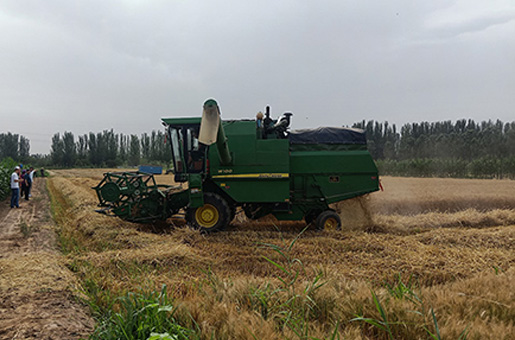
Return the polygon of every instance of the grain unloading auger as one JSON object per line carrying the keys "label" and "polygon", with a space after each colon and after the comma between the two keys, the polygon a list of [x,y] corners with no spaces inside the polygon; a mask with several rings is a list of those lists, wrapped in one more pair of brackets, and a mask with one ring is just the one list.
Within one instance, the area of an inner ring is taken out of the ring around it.
{"label": "grain unloading auger", "polygon": [[329,127],[305,130],[288,131],[292,113],[285,113],[279,120],[272,120],[268,106],[265,115],[259,113],[255,120],[238,120],[222,121],[218,104],[211,99],[204,102],[202,118],[162,118],[172,150],[175,182],[185,184],[173,187],[157,185],[152,175],[139,172],[107,173],[99,185],[95,187],[102,209],[97,211],[130,221],[146,223],[184,215],[189,225],[204,231],[215,231],[231,223],[237,209],[242,209],[248,218],[255,219],[271,214],[280,220],[304,220],[308,223],[314,222],[317,228],[339,228],[341,224],[339,215],[330,208],[331,204],[379,190],[379,181],[377,168],[368,151],[364,132],[356,129]]}

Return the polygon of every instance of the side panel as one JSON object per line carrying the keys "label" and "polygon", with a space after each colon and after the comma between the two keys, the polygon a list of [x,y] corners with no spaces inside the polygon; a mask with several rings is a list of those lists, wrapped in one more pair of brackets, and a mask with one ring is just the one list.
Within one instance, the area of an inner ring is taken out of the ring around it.
{"label": "side panel", "polygon": [[255,203],[282,202],[288,202],[290,197],[289,194],[290,183],[288,177],[278,179],[256,178],[226,177],[224,178],[213,178],[213,181],[226,193],[238,203],[250,202]]}
{"label": "side panel", "polygon": [[368,151],[364,149],[362,150],[336,151],[320,150],[292,152],[291,159],[291,166],[292,186],[293,194],[292,201],[297,202],[314,200],[322,198],[327,204],[334,203],[349,198],[355,197],[370,192],[377,191],[379,185],[377,168]]}
{"label": "side panel", "polygon": [[308,151],[292,152],[291,157],[291,170],[292,174],[342,173],[349,174],[354,174],[373,173],[377,175],[377,168],[372,158],[367,150],[337,151],[331,151],[316,150],[312,151]]}
{"label": "side panel", "polygon": [[210,147],[209,154],[210,173],[212,181],[217,185],[237,203],[254,202],[288,202],[290,197],[289,154],[289,140],[272,139],[268,140],[257,140],[255,121],[230,121],[222,123],[224,128],[232,158],[232,164],[225,166],[220,164],[218,150],[214,147]]}

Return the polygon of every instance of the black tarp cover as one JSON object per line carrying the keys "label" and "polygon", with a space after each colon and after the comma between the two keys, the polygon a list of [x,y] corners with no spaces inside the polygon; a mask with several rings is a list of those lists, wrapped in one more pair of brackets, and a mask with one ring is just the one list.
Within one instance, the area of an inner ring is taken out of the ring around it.
{"label": "black tarp cover", "polygon": [[292,130],[289,135],[290,144],[351,144],[366,145],[366,139],[365,132],[361,129],[333,127],[321,127],[314,129]]}

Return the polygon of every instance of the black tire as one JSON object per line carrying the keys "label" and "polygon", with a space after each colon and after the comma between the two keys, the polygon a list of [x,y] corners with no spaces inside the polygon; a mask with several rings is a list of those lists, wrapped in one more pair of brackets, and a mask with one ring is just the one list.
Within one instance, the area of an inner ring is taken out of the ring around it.
{"label": "black tire", "polygon": [[340,217],[335,211],[331,210],[327,210],[323,212],[317,217],[317,218],[315,223],[318,230],[340,230],[341,228],[341,221]]}
{"label": "black tire", "polygon": [[220,230],[227,226],[230,222],[230,208],[227,202],[220,196],[214,193],[208,193],[210,192],[204,194],[204,206],[197,208],[189,208],[186,213],[186,220],[190,226],[203,232],[212,232]]}

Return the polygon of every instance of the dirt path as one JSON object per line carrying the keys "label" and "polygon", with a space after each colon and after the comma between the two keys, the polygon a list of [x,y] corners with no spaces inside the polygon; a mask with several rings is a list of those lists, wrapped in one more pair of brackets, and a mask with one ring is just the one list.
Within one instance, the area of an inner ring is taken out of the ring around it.
{"label": "dirt path", "polygon": [[56,236],[53,222],[50,215],[49,200],[45,185],[46,179],[37,179],[34,185],[31,201],[20,200],[20,209],[10,209],[8,201],[0,202],[0,339],[78,339],[86,336],[92,331],[93,323],[87,312],[87,308],[78,302],[71,292],[76,291],[75,278],[64,265],[63,257],[57,249]]}

